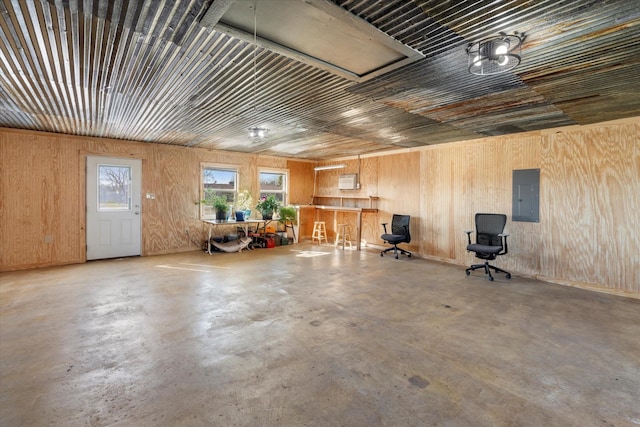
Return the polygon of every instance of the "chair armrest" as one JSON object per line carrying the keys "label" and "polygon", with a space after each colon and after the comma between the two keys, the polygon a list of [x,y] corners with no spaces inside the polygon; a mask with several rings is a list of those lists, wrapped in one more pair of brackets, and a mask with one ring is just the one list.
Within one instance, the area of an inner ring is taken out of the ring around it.
{"label": "chair armrest", "polygon": [[464,231],[467,235],[468,239],[468,243],[469,245],[471,244],[471,240],[470,236],[472,232],[473,234],[473,230],[465,230]]}
{"label": "chair armrest", "polygon": [[382,223],[382,225],[384,229],[384,234],[387,234],[387,229],[386,227],[388,223]]}

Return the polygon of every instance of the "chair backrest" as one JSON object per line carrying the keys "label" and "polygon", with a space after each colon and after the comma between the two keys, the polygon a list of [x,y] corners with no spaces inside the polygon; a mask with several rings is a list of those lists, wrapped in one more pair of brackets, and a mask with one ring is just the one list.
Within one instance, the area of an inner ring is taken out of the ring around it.
{"label": "chair backrest", "polygon": [[405,242],[409,243],[411,239],[409,228],[410,222],[410,215],[404,215],[394,214],[392,218],[391,232],[395,235],[405,235]]}
{"label": "chair backrest", "polygon": [[478,244],[492,246],[502,246],[502,240],[499,234],[503,233],[507,218],[506,215],[502,214],[476,213],[475,217],[476,231],[476,243]]}

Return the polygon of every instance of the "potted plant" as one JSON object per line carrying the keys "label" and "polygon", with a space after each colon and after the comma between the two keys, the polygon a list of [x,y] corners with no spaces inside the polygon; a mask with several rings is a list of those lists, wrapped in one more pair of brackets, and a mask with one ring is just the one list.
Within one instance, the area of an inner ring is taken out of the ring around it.
{"label": "potted plant", "polygon": [[297,212],[295,207],[291,206],[281,206],[279,209],[279,222],[283,224],[286,232],[286,228],[291,228],[293,234],[294,242],[296,239],[296,235],[294,225],[298,224],[297,223]]}
{"label": "potted plant", "polygon": [[279,203],[277,199],[276,199],[274,195],[270,195],[266,197],[261,197],[260,202],[256,205],[256,209],[262,213],[263,219],[268,220],[272,220],[274,211],[279,207]]}
{"label": "potted plant", "polygon": [[228,202],[226,198],[221,196],[214,196],[211,203],[216,213],[216,220],[223,220],[227,219],[227,212],[229,207]]}
{"label": "potted plant", "polygon": [[253,199],[251,193],[246,189],[238,193],[236,200],[235,212],[237,221],[242,221],[250,216],[251,210],[253,203]]}

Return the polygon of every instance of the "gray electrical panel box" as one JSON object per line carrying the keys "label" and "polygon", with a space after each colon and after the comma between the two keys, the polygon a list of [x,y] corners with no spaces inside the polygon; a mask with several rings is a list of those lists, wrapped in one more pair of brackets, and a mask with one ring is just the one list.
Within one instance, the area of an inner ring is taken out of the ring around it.
{"label": "gray electrical panel box", "polygon": [[540,169],[527,169],[525,170],[513,170],[513,185],[512,208],[512,220],[524,222],[539,222],[539,213]]}

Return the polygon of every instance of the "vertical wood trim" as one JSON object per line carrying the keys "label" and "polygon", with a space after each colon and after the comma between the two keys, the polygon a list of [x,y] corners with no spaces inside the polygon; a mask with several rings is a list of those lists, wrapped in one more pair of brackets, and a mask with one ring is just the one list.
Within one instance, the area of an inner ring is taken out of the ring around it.
{"label": "vertical wood trim", "polygon": [[86,262],[86,223],[87,209],[86,190],[87,168],[87,154],[86,154],[79,150],[78,153],[78,175],[79,179],[77,180],[78,192],[78,202],[79,222],[80,237],[78,243],[78,249],[80,256],[80,262]]}

